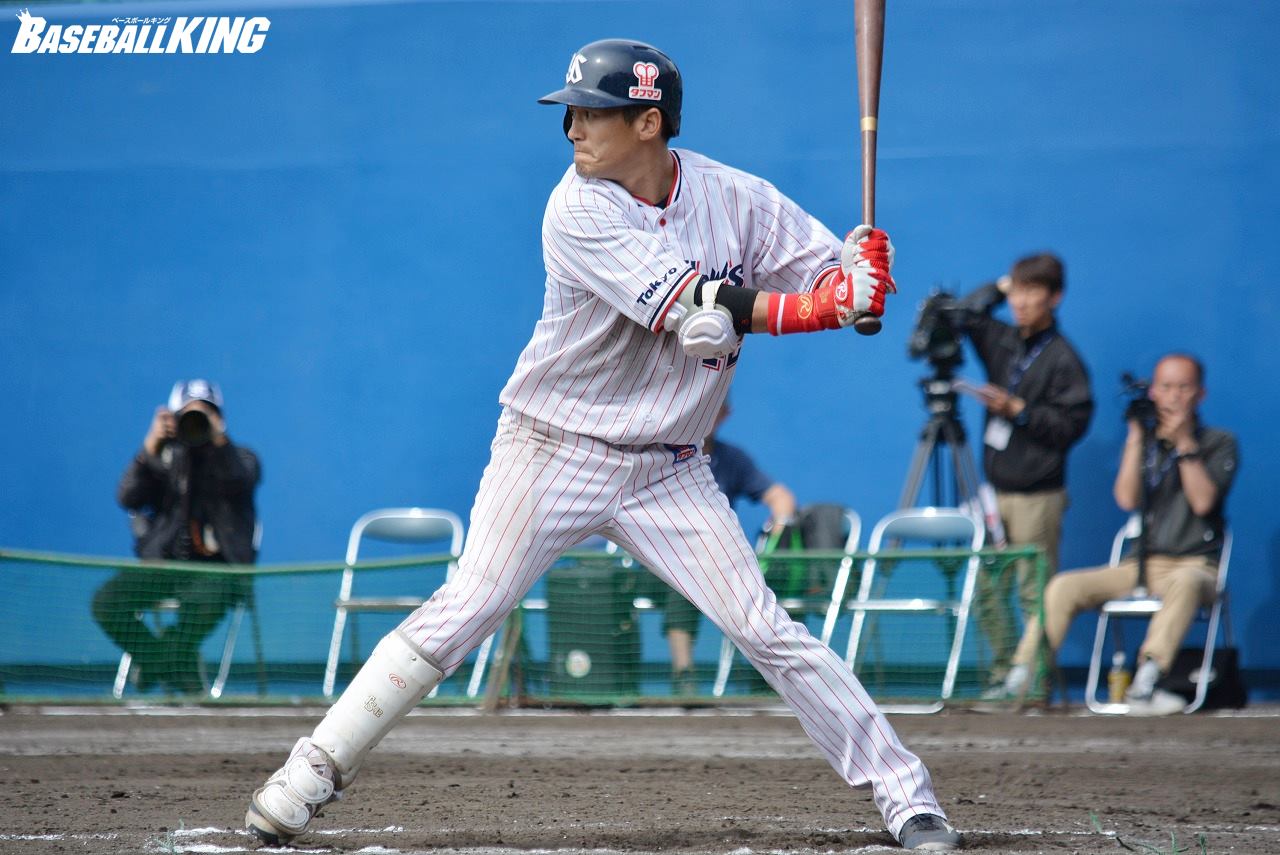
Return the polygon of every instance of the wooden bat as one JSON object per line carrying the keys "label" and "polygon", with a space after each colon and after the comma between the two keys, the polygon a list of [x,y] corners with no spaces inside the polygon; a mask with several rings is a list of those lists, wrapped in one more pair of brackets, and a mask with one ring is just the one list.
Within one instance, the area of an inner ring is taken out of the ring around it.
{"label": "wooden bat", "polygon": [[[862,223],[875,226],[875,193],[877,124],[883,51],[885,0],[854,0],[855,14],[855,42],[859,96],[862,163]],[[880,332],[882,326],[880,318],[864,313],[854,321],[854,329],[862,335],[874,335]]]}

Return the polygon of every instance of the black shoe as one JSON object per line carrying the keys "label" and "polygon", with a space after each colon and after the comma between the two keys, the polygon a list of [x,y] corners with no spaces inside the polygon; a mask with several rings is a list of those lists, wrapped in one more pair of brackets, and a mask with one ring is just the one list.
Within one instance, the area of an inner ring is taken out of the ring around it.
{"label": "black shoe", "polygon": [[933,814],[919,814],[909,819],[903,826],[899,834],[899,841],[903,849],[925,851],[953,851],[959,849],[961,844],[961,835],[941,817]]}

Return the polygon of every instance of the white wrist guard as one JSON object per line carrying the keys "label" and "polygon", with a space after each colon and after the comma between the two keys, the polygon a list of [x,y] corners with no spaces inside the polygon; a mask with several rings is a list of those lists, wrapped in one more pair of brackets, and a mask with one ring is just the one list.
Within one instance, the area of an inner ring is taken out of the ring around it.
{"label": "white wrist guard", "polygon": [[711,358],[727,356],[737,349],[740,337],[734,328],[733,319],[729,311],[715,302],[716,293],[725,280],[708,280],[687,286],[673,305],[664,322],[664,326],[676,332],[682,348],[688,355],[699,358]]}

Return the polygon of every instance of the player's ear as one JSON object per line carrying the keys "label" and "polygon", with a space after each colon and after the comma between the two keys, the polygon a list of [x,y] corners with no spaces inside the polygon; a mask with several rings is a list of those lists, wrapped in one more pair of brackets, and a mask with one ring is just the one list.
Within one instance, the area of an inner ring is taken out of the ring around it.
{"label": "player's ear", "polygon": [[655,106],[644,111],[638,119],[638,132],[641,139],[647,141],[661,135],[663,118],[662,112]]}

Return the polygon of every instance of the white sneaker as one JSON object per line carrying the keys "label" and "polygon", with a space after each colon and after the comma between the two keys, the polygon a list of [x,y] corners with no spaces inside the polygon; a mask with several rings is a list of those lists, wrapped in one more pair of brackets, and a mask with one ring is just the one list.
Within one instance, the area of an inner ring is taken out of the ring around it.
{"label": "white sneaker", "polygon": [[1155,688],[1149,698],[1130,700],[1128,714],[1135,716],[1163,716],[1182,712],[1187,704],[1186,700],[1181,696],[1175,693]]}
{"label": "white sneaker", "polygon": [[992,686],[982,693],[981,699],[985,701],[994,701],[1001,702],[1019,700],[1029,680],[1030,670],[1026,665],[1015,664],[1011,666],[1003,682],[997,685]]}
{"label": "white sneaker", "polygon": [[1021,694],[1027,686],[1030,676],[1030,670],[1028,666],[1024,664],[1014,664],[1010,669],[1006,677],[1004,685],[1004,690],[1007,695],[1014,696]]}
{"label": "white sneaker", "polygon": [[1135,702],[1144,702],[1150,700],[1160,676],[1160,669],[1154,659],[1149,658],[1144,660],[1138,668],[1130,686],[1125,695],[1125,701],[1131,704]]}
{"label": "white sneaker", "polygon": [[305,832],[307,825],[323,806],[341,797],[341,792],[335,789],[336,776],[328,756],[307,737],[298,740],[284,765],[271,776],[263,786],[254,792],[245,819],[246,828],[268,845],[281,846]]}

